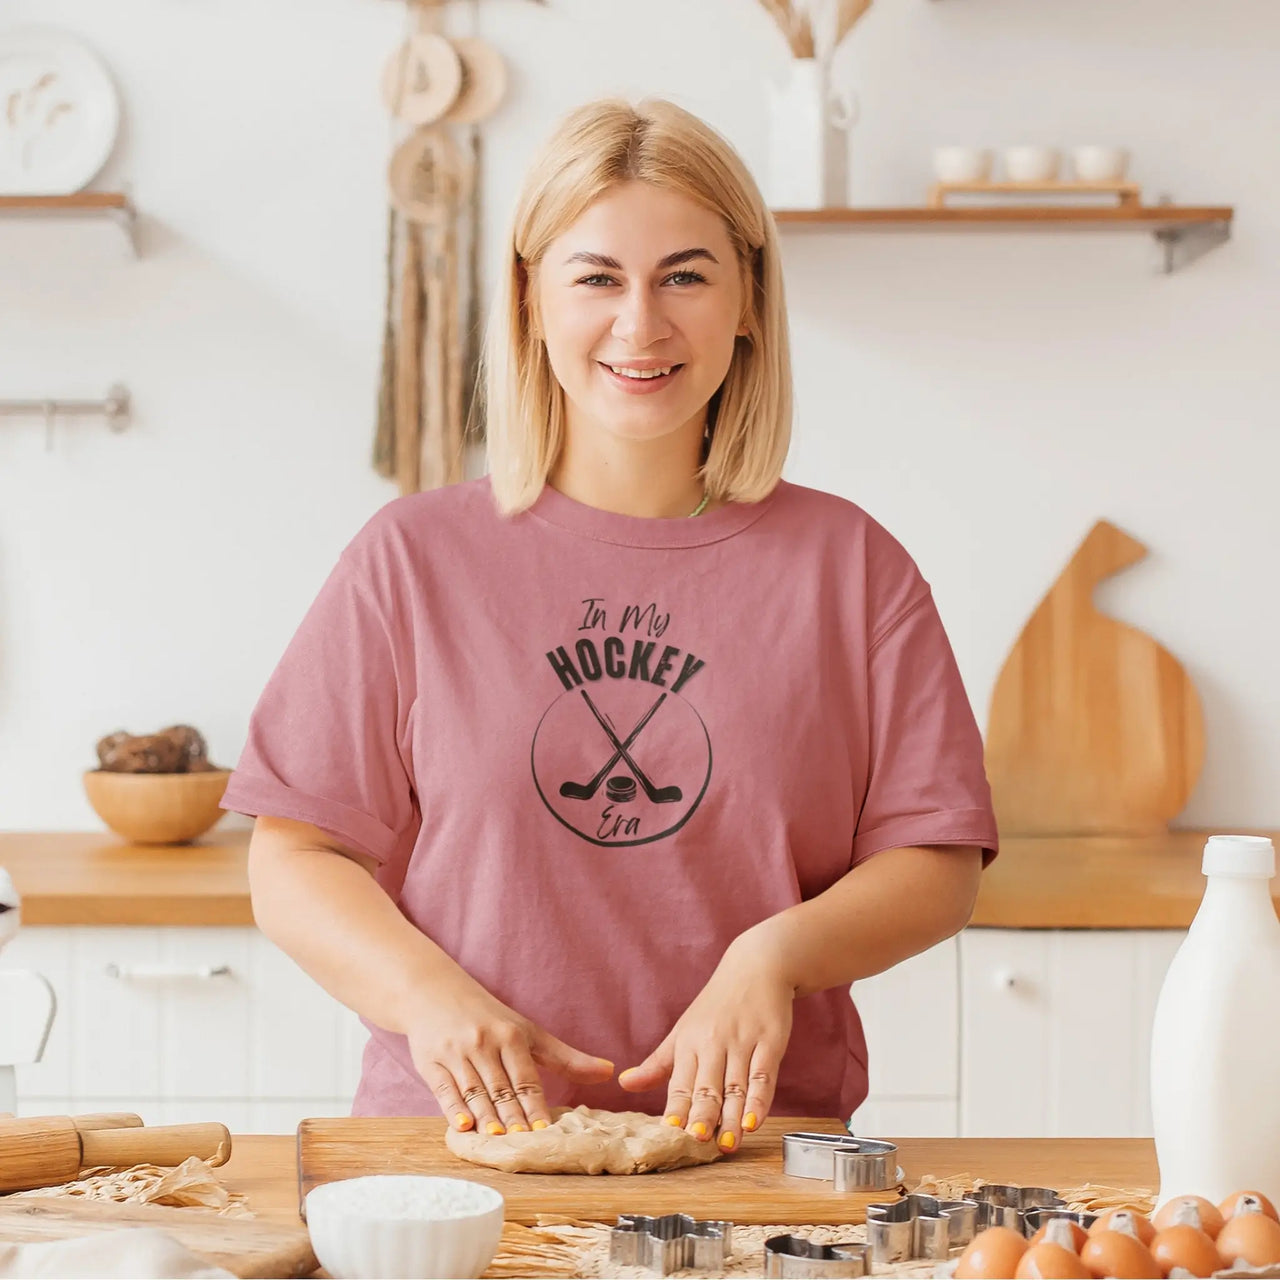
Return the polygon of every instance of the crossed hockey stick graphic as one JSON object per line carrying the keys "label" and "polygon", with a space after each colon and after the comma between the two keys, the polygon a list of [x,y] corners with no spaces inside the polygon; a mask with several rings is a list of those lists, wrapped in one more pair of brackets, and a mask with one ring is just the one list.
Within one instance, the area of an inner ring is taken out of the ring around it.
{"label": "crossed hockey stick graphic", "polygon": [[604,780],[620,759],[625,761],[651,802],[658,804],[678,802],[684,797],[680,786],[655,787],[629,753],[629,748],[667,697],[665,691],[640,719],[624,741],[620,742],[613,728],[601,714],[584,688],[581,695],[616,750],[601,769],[588,782],[580,783],[568,780],[561,784],[560,793],[563,797],[584,800],[592,798]]}

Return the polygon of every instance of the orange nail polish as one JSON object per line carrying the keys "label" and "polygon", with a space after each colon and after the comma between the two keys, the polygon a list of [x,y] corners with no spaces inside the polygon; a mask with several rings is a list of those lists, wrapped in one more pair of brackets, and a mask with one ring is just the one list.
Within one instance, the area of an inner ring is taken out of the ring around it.
{"label": "orange nail polish", "polygon": [[725,1132],[720,1136],[719,1145],[726,1150],[732,1150],[736,1144],[736,1140],[735,1135],[731,1132]]}
{"label": "orange nail polish", "polygon": [[532,1126],[534,1130],[540,1130],[548,1127],[548,1122],[544,1119],[539,1119],[534,1121]]}
{"label": "orange nail polish", "polygon": [[528,1131],[526,1126],[517,1122],[509,1126],[508,1132],[523,1132]]}
{"label": "orange nail polish", "polygon": [[473,1123],[473,1119],[469,1114],[459,1112],[455,1117],[455,1123],[460,1130],[469,1129]]}
{"label": "orange nail polish", "polygon": [[748,1112],[744,1118],[744,1128],[749,1131],[754,1131],[758,1125],[758,1120],[755,1112]]}
{"label": "orange nail polish", "polygon": [[665,1123],[674,1127],[682,1127],[683,1122],[680,1116],[676,1114],[670,1114],[665,1117]]}
{"label": "orange nail polish", "polygon": [[493,1136],[499,1136],[505,1134],[505,1129],[503,1125],[496,1121],[492,1121],[486,1127],[486,1131]]}
{"label": "orange nail polish", "polygon": [[691,1126],[691,1131],[697,1136],[701,1138],[707,1136],[708,1131],[707,1126],[704,1122],[697,1122]]}

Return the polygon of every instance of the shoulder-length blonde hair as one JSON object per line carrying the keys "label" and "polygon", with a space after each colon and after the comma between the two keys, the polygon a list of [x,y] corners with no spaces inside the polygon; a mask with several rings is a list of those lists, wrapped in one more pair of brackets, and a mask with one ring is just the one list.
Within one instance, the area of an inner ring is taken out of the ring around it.
{"label": "shoulder-length blonde hair", "polygon": [[565,435],[565,400],[542,341],[534,335],[528,285],[548,246],[601,195],[618,184],[635,179],[688,196],[722,217],[738,258],[744,288],[746,336],[738,336],[728,373],[708,406],[710,441],[700,475],[712,499],[748,503],[764,498],[778,483],[791,439],[792,381],[783,285],[775,223],[749,171],[731,145],[705,122],[667,100],[646,99],[637,106],[613,97],[586,104],[567,115],[532,163],[516,207],[483,349],[482,374],[488,466],[497,506],[508,515],[525,509],[536,500],[558,458]]}

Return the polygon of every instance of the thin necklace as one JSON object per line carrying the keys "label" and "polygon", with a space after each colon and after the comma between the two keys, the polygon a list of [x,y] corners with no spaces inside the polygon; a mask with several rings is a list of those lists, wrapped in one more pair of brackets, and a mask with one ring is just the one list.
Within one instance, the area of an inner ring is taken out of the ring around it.
{"label": "thin necklace", "polygon": [[696,508],[691,512],[689,518],[699,516],[707,506],[709,501],[709,492],[704,491],[703,498]]}

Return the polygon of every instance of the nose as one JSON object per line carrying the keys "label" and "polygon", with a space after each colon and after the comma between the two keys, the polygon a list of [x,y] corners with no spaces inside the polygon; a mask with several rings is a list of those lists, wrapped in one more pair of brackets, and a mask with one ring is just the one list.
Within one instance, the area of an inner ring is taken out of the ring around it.
{"label": "nose", "polygon": [[628,291],[620,302],[619,309],[612,327],[613,336],[628,343],[632,348],[643,349],[669,336],[671,332],[671,324],[664,314],[660,300],[648,288],[636,288]]}

